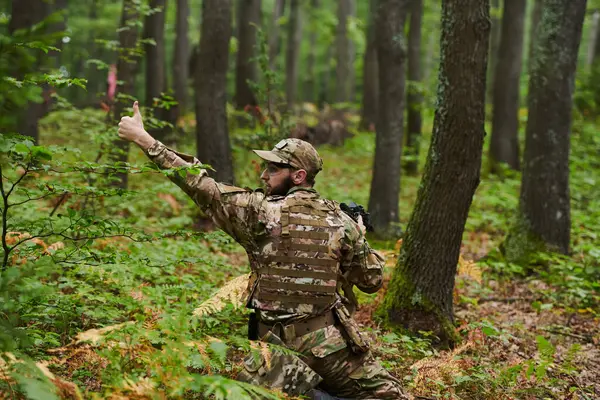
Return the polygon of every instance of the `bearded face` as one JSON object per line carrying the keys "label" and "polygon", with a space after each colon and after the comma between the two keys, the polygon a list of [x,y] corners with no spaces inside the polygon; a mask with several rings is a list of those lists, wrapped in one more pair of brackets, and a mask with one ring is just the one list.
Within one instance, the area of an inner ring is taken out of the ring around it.
{"label": "bearded face", "polygon": [[267,195],[286,195],[290,189],[294,187],[295,185],[291,176],[291,169],[289,166],[272,163],[267,163],[261,177],[265,185],[266,190],[265,191]]}

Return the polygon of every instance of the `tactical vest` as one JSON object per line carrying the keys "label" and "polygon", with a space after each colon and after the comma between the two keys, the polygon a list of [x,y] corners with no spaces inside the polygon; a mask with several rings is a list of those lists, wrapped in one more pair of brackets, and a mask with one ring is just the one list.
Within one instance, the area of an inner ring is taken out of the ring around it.
{"label": "tactical vest", "polygon": [[289,196],[281,201],[280,229],[272,229],[271,235],[262,243],[259,257],[258,279],[253,295],[252,307],[262,310],[318,315],[332,306],[337,300],[336,290],[340,265],[342,240],[344,236],[344,226],[339,207],[333,202],[318,198]]}

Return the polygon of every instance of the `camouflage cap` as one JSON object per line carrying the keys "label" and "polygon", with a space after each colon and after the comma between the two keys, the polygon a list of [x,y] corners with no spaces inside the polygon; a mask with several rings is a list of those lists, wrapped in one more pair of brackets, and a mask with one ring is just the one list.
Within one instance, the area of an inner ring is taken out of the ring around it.
{"label": "camouflage cap", "polygon": [[322,170],[323,162],[315,148],[308,142],[298,139],[284,139],[277,144],[271,151],[265,150],[254,150],[255,153],[264,160],[277,163],[286,164],[299,169],[303,169],[310,173],[316,174]]}

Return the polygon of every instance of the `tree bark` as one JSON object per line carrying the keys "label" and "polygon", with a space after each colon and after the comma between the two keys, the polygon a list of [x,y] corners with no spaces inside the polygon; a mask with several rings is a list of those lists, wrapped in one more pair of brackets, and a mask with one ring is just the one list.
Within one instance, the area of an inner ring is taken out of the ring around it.
{"label": "tree bark", "polygon": [[377,49],[379,72],[379,105],[377,117],[376,149],[374,158],[373,177],[370,190],[369,207],[375,232],[382,237],[394,237],[398,230],[396,225],[399,221],[398,207],[399,199],[402,146],[404,123],[406,46],[403,29],[410,0],[380,0],[378,5],[376,21],[376,38],[378,45]]}
{"label": "tree bark", "polygon": [[570,214],[569,161],[571,115],[577,58],[586,6],[586,0],[545,0],[540,23],[538,27],[531,68],[528,102],[529,116],[527,126],[520,199],[518,217],[504,244],[505,255],[510,262],[526,262],[532,253],[538,251],[555,251],[565,254],[569,253],[571,219]]}
{"label": "tree bark", "polygon": [[586,63],[586,68],[591,69],[597,56],[597,44],[599,40],[599,29],[600,15],[600,11],[595,10],[592,16],[592,20],[589,31],[589,39],[587,52]]}
{"label": "tree bark", "polygon": [[533,0],[534,2],[533,9],[531,14],[531,18],[529,36],[528,56],[527,63],[528,73],[530,72],[531,66],[530,66],[533,56],[534,45],[536,40],[536,33],[541,17],[543,5],[543,0]]}
{"label": "tree bark", "polygon": [[377,117],[378,103],[378,74],[377,51],[377,43],[375,39],[375,15],[377,8],[377,4],[378,0],[369,0],[369,18],[367,27],[366,46],[363,63],[363,94],[361,120],[359,128],[362,130],[369,130],[374,129]]}
{"label": "tree bark", "polygon": [[226,89],[229,52],[229,43],[232,32],[231,22],[232,10],[232,0],[204,0],[202,11],[202,22],[199,55],[195,75],[197,155],[199,160],[212,166],[216,171],[210,174],[218,181],[233,183],[234,179],[232,156],[230,147],[226,108]]}
{"label": "tree bark", "polygon": [[408,79],[409,81],[407,98],[408,110],[406,153],[407,158],[404,164],[406,173],[410,175],[416,175],[418,171],[418,160],[421,137],[422,121],[421,111],[422,107],[423,99],[421,90],[422,80],[421,72],[422,68],[421,57],[421,29],[423,13],[423,0],[412,0],[410,15],[410,26],[408,44]]}
{"label": "tree bark", "polygon": [[512,170],[519,170],[520,166],[519,141],[518,137],[519,127],[519,95],[523,48],[524,27],[526,4],[524,0],[504,0],[504,11],[502,21],[502,28],[501,39],[498,54],[498,61],[494,73],[493,106],[492,129],[490,147],[490,164],[492,173],[500,173],[502,169],[499,164],[507,164]]}
{"label": "tree bark", "polygon": [[456,270],[464,228],[472,198],[479,182],[484,135],[486,76],[490,25],[488,0],[442,0],[441,60],[439,75],[437,107],[435,114],[431,145],[416,202],[407,228],[398,263],[388,289],[381,311],[389,323],[413,331],[432,331],[443,344],[453,344],[455,338],[452,295]]}
{"label": "tree bark", "polygon": [[496,68],[501,32],[501,17],[500,19],[501,7],[500,0],[491,0],[491,19],[492,23],[491,28],[491,34],[490,38],[488,62],[487,69],[487,80],[488,84],[487,93],[487,101],[488,103],[492,102],[493,96],[493,83],[494,72]]}
{"label": "tree bark", "polygon": [[[160,10],[146,17],[144,28],[144,39],[154,40],[155,44],[145,43],[146,73],[145,79],[146,87],[146,106],[151,108],[154,118],[161,120],[165,120],[166,113],[155,104],[154,99],[161,98],[162,93],[166,91],[167,82],[166,79],[166,62],[164,32],[165,26],[166,0],[150,0],[149,5],[152,9],[158,9]],[[166,133],[166,129],[157,128],[153,128],[148,131],[159,140],[164,141]]]}
{"label": "tree bark", "polygon": [[315,69],[316,59],[317,33],[316,24],[312,15],[319,6],[319,0],[311,0],[311,7],[310,11],[311,15],[310,22],[311,23],[309,37],[309,50],[307,60],[307,65],[306,78],[303,87],[303,97],[306,102],[317,102],[318,98],[317,74]]}
{"label": "tree bark", "polygon": [[338,22],[336,32],[335,46],[336,50],[336,84],[335,101],[339,103],[351,102],[351,85],[353,85],[352,78],[353,58],[351,55],[352,48],[351,41],[348,35],[347,29],[348,19],[351,15],[352,11],[352,0],[339,0],[338,5]]}
{"label": "tree bark", "polygon": [[188,33],[189,29],[189,24],[188,20],[189,12],[189,0],[177,0],[176,23],[176,37],[173,64],[173,83],[175,100],[178,102],[177,109],[177,116],[181,115],[186,111],[187,103],[187,86],[189,74],[189,67],[190,45]]}
{"label": "tree bark", "polygon": [[[123,112],[126,108],[131,106],[129,99],[125,99],[119,100],[118,95],[122,94],[133,96],[135,79],[136,66],[139,56],[137,49],[138,33],[137,25],[135,23],[140,17],[140,13],[135,0],[124,0],[123,5],[120,27],[118,35],[119,46],[118,53],[117,70],[118,84],[116,89],[115,100],[113,111],[113,116],[115,123],[123,116]],[[112,162],[119,163],[127,162],[130,142],[117,138],[113,143],[109,156]],[[126,172],[115,174],[116,181],[114,183],[116,187],[127,188],[128,176]]]}
{"label": "tree bark", "polygon": [[301,33],[301,17],[300,0],[290,0],[290,15],[288,29],[288,33],[286,55],[286,92],[287,108],[292,111],[297,97],[298,65],[298,59],[300,47]]}
{"label": "tree bark", "polygon": [[[42,0],[12,0],[11,7],[11,18],[9,22],[8,29],[10,34],[17,30],[30,28],[44,20],[49,14],[49,5]],[[17,123],[17,129],[20,134],[31,137],[36,144],[39,140],[39,135],[38,124],[40,119],[45,113],[45,107],[44,103],[37,103],[30,101],[25,105],[24,110],[18,110]],[[41,57],[36,54],[36,62],[30,66],[28,70],[15,70],[13,75],[21,79],[28,73],[40,68],[41,64]]]}
{"label": "tree bark", "polygon": [[280,37],[279,32],[280,34],[279,19],[284,15],[285,5],[285,0],[275,0],[275,2],[271,21],[271,25],[269,31],[269,38],[268,42],[269,48],[269,65],[271,69],[275,69],[277,55],[279,54],[281,44]]}
{"label": "tree bark", "polygon": [[256,43],[256,38],[255,25],[260,26],[261,14],[261,0],[239,0],[239,8],[240,12],[239,19],[238,51],[237,55],[236,72],[236,84],[235,95],[233,101],[238,109],[243,109],[246,105],[257,106],[257,101],[256,97],[248,82],[257,82],[257,76],[256,63],[252,60],[254,56],[254,47]]}

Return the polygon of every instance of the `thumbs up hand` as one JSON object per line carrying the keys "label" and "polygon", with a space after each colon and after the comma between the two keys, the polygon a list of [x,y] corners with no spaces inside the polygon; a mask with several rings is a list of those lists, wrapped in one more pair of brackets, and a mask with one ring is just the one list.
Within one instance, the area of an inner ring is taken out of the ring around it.
{"label": "thumbs up hand", "polygon": [[119,137],[128,141],[137,143],[141,147],[145,149],[151,145],[155,140],[145,131],[141,114],[137,100],[133,105],[133,116],[131,117],[125,116],[120,119],[118,133]]}

